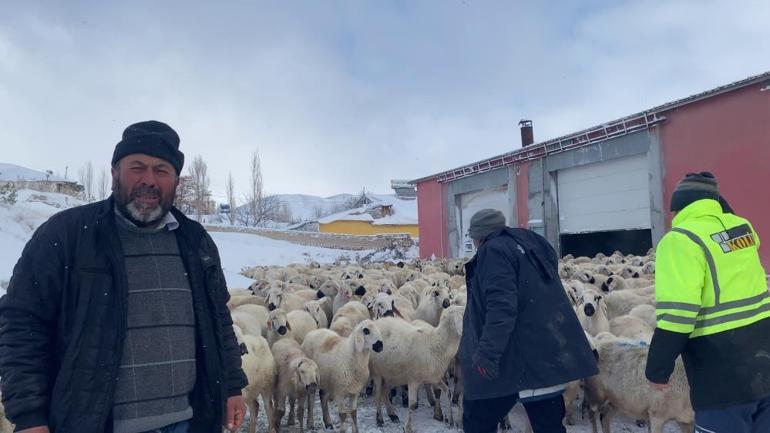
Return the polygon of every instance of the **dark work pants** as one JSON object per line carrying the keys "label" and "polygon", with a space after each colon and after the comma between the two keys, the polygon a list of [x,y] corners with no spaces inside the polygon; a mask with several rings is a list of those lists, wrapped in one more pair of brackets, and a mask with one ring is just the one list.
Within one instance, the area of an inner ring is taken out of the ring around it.
{"label": "dark work pants", "polygon": [[695,411],[696,433],[763,433],[770,432],[770,396],[766,399],[746,404],[738,405],[722,409],[702,410]]}
{"label": "dark work pants", "polygon": [[[498,424],[510,411],[518,399],[518,394],[494,399],[478,400],[464,400],[463,405],[463,432],[468,433],[496,433]],[[560,393],[559,395],[547,399],[536,401],[531,401],[523,403],[534,433],[565,433],[566,429],[563,425],[563,419],[565,415],[565,407],[563,397]]]}

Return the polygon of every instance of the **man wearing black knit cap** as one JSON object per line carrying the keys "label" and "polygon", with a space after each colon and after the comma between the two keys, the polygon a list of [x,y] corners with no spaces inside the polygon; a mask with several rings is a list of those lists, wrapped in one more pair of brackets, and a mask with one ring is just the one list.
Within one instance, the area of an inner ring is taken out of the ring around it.
{"label": "man wearing black knit cap", "polygon": [[553,433],[566,432],[562,422],[565,415],[565,407],[562,394],[566,383],[596,374],[596,363],[585,335],[558,276],[556,253],[544,238],[530,230],[506,227],[504,215],[499,210],[483,209],[472,216],[469,232],[478,252],[466,265],[466,284],[468,295],[459,354],[464,384],[463,429],[465,433],[492,433],[497,431],[497,424],[518,400],[524,404],[534,433]]}
{"label": "man wearing black knit cap", "polygon": [[113,195],[107,200],[63,211],[40,226],[26,246],[12,276],[6,295],[0,301],[0,384],[7,416],[21,433],[73,432],[84,433],[215,433],[224,427],[235,432],[244,420],[245,406],[240,394],[247,381],[240,367],[240,353],[226,304],[229,298],[216,247],[204,229],[172,206],[184,159],[178,134],[164,122],[148,121],[127,126],[114,150],[112,161]]}
{"label": "man wearing black knit cap", "polygon": [[656,303],[657,325],[650,347],[646,367],[646,375],[655,390],[666,392],[680,354],[690,387],[690,395],[695,414],[695,431],[705,433],[749,433],[770,432],[770,301],[765,274],[758,255],[759,237],[748,221],[733,214],[732,209],[720,195],[716,177],[710,172],[688,173],[672,193],[670,210],[675,213],[671,231],[662,238],[656,249]]}

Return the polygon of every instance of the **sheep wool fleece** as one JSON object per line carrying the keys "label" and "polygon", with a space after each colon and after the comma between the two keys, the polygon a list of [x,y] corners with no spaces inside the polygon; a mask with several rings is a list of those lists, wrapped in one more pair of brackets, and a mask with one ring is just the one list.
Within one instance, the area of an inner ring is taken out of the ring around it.
{"label": "sheep wool fleece", "polygon": [[188,397],[194,386],[196,373],[195,346],[195,325],[191,291],[174,233],[175,220],[159,228],[146,229],[137,227],[125,219],[115,210],[124,254],[128,281],[128,303],[127,330],[113,407],[114,433],[139,433],[163,427],[193,417]]}

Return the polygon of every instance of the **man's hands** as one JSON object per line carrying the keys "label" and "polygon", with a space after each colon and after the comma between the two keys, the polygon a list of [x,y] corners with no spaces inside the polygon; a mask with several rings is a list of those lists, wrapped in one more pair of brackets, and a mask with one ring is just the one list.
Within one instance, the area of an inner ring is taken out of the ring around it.
{"label": "man's hands", "polygon": [[37,426],[39,427],[34,427],[16,432],[19,433],[50,433],[49,428],[46,426]]}
{"label": "man's hands", "polygon": [[648,382],[650,383],[650,387],[658,391],[665,391],[671,388],[671,384],[670,383],[660,384],[652,382]]}
{"label": "man's hands", "polygon": [[477,354],[473,358],[473,367],[477,373],[486,379],[493,380],[497,378],[498,374],[498,370],[497,366],[485,358]]}
{"label": "man's hands", "polygon": [[[224,427],[231,432],[236,432],[241,426],[244,420],[246,409],[244,398],[240,395],[237,396],[229,397],[226,404],[226,413]],[[32,433],[50,433],[46,430],[45,432],[29,432]]]}

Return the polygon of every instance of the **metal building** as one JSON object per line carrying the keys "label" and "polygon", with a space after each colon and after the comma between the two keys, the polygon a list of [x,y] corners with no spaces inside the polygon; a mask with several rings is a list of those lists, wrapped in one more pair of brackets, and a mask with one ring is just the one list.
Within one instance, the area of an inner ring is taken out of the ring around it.
{"label": "metal building", "polygon": [[544,235],[561,254],[592,255],[599,251],[643,254],[659,240],[670,227],[671,217],[667,204],[676,185],[686,172],[710,170],[718,177],[721,191],[738,214],[751,220],[762,239],[761,253],[766,269],[770,264],[770,72],[756,76],[545,142],[532,144],[532,122],[521,121],[523,148],[413,181],[417,186],[421,257],[458,257],[472,255],[473,247],[466,235],[470,218],[475,211],[489,207],[503,211],[509,225],[530,228]]}

